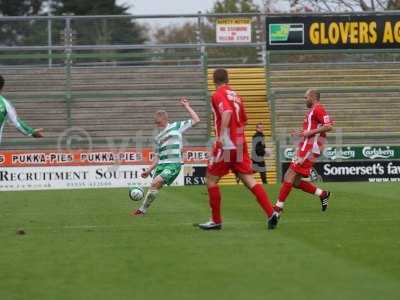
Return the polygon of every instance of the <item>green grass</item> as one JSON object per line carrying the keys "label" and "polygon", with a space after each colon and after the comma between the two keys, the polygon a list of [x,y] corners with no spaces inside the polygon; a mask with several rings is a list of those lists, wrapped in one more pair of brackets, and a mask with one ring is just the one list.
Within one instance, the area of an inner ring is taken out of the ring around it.
{"label": "green grass", "polygon": [[[400,299],[400,184],[371,184],[350,183],[346,184],[325,184],[333,193],[330,209],[321,214],[319,201],[311,196],[296,191],[290,196],[277,231],[268,231],[261,210],[248,192],[241,186],[223,187],[224,230],[217,232],[202,232],[193,227],[192,223],[208,220],[209,211],[204,187],[167,188],[160,193],[148,216],[141,218],[128,217],[128,213],[136,204],[127,199],[127,190],[120,189],[24,192],[2,192],[0,198],[0,299],[86,299],[283,299]],[[271,199],[276,197],[279,186],[267,186]],[[23,228],[28,234],[16,235],[16,228]]]}

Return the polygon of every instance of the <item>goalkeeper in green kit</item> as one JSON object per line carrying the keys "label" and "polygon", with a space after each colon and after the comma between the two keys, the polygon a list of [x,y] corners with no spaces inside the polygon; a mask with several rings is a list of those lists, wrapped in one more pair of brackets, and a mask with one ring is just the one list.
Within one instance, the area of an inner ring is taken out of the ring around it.
{"label": "goalkeeper in green kit", "polygon": [[43,137],[43,129],[34,129],[30,127],[26,124],[20,119],[18,117],[14,108],[2,95],[2,90],[5,83],[4,77],[0,75],[0,145],[1,143],[2,133],[7,119],[12,124],[24,135],[31,136],[35,138],[39,138]]}

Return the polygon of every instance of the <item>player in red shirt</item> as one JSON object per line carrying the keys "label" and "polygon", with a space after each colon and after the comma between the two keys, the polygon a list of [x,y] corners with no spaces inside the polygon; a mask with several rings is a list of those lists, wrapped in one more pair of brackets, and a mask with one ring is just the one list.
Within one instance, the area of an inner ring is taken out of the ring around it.
{"label": "player in red shirt", "polygon": [[211,99],[211,104],[214,116],[216,141],[213,147],[212,153],[207,170],[207,184],[209,199],[209,204],[211,208],[212,216],[210,221],[202,224],[198,224],[198,227],[205,230],[222,229],[221,204],[221,196],[218,184],[220,178],[226,175],[230,171],[234,172],[254,195],[268,217],[268,229],[275,229],[277,225],[279,214],[275,212],[262,185],[256,182],[253,176],[252,162],[249,156],[246,142],[244,129],[247,122],[247,117],[242,100],[238,94],[229,87],[228,82],[228,72],[224,69],[217,69],[214,73],[213,78],[217,88]]}
{"label": "player in red shirt", "polygon": [[306,105],[309,110],[306,114],[303,125],[303,129],[292,133],[293,136],[301,137],[301,141],[298,146],[296,154],[285,175],[283,183],[281,186],[277,202],[274,208],[278,213],[282,213],[285,201],[291,191],[292,187],[296,188],[319,197],[322,205],[322,212],[328,208],[328,203],[330,195],[330,191],[324,191],[318,188],[312,183],[302,179],[309,177],[314,163],[320,155],[326,141],[326,133],[332,130],[333,123],[331,120],[324,107],[320,102],[320,94],[317,90],[309,89],[305,95],[305,99]]}

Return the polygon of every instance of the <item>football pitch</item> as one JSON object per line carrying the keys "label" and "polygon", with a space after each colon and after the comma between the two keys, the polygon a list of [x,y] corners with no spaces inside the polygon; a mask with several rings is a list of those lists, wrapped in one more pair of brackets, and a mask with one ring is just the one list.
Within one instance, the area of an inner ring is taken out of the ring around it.
{"label": "football pitch", "polygon": [[[146,217],[129,217],[128,212],[139,205],[129,200],[126,189],[109,189],[25,192],[2,192],[0,198],[0,299],[59,299],[296,299],[400,299],[400,184],[326,183],[322,185],[333,192],[328,211],[321,213],[319,200],[295,190],[289,198],[277,230],[267,232],[265,221],[260,209],[250,193],[241,186],[222,187],[224,226],[222,231],[204,232],[193,227],[193,223],[206,221],[210,215],[204,187],[167,188],[162,191]],[[275,199],[279,186],[266,186],[271,199]],[[25,235],[16,235],[17,228],[25,230]]]}

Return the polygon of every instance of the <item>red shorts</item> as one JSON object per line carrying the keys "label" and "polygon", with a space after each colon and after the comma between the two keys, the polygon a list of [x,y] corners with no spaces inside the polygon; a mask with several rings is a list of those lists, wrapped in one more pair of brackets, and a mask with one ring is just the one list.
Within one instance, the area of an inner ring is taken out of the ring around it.
{"label": "red shorts", "polygon": [[223,150],[219,148],[214,147],[213,152],[209,161],[207,170],[209,174],[214,176],[221,177],[229,173],[230,170],[235,173],[248,174],[253,174],[252,162],[248,153],[247,144],[243,144],[242,146],[239,145],[237,149],[233,150]]}
{"label": "red shorts", "polygon": [[320,155],[318,154],[313,153],[310,151],[305,153],[297,152],[296,156],[293,160],[289,167],[294,171],[299,174],[305,177],[309,177],[314,164]]}

